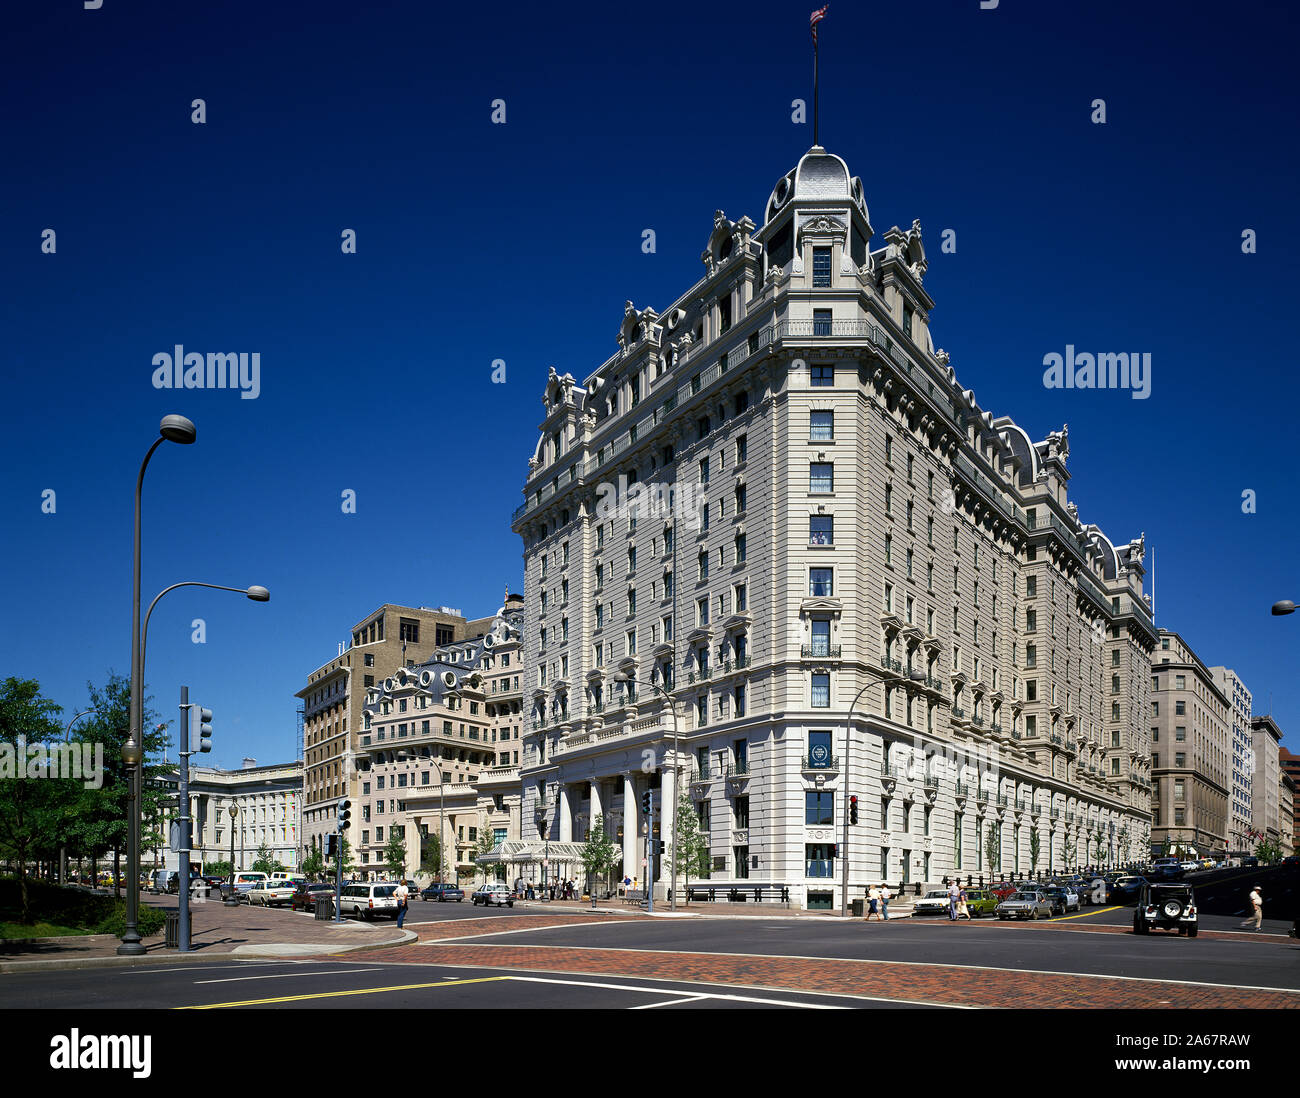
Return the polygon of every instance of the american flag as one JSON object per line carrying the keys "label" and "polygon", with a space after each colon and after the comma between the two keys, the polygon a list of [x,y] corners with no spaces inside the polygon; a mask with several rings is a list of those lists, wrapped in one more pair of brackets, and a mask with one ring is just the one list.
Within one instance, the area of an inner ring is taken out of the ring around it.
{"label": "american flag", "polygon": [[810,28],[813,40],[816,44],[817,38],[817,25],[821,20],[825,18],[829,5],[826,5],[820,9],[812,12],[810,16]]}

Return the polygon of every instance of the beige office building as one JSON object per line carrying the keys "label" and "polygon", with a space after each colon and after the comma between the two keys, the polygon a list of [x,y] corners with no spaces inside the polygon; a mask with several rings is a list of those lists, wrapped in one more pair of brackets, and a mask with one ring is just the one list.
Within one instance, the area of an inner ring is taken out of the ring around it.
{"label": "beige office building", "polygon": [[1269,714],[1252,717],[1250,724],[1252,739],[1254,770],[1252,785],[1252,822],[1255,832],[1271,842],[1279,842],[1281,837],[1281,782],[1280,743],[1283,732]]}
{"label": "beige office building", "polygon": [[399,874],[423,884],[437,877],[436,866],[426,870],[424,848],[428,836],[442,834],[446,880],[470,884],[484,876],[475,859],[485,844],[495,846],[519,835],[519,769],[522,746],[521,661],[522,597],[509,595],[495,616],[465,623],[464,638],[435,648],[429,658],[375,682],[367,689],[358,760],[358,793],[353,811],[358,874],[368,878],[386,878],[395,874],[387,865],[387,848],[395,836],[404,844],[405,858]]}
{"label": "beige office building", "polygon": [[1228,851],[1234,855],[1253,850],[1248,834],[1252,826],[1252,800],[1253,756],[1251,722],[1253,701],[1251,692],[1237,673],[1227,667],[1210,667],[1215,683],[1231,703],[1230,714],[1231,736],[1231,777],[1229,801]]}
{"label": "beige office building", "polygon": [[[600,815],[622,851],[621,876],[662,880],[668,861],[647,850],[642,795],[649,790],[658,802],[649,840],[672,842],[672,810],[682,792],[708,834],[711,883],[818,908],[836,903],[845,856],[853,896],[875,881],[930,883],[948,874],[1008,873],[1138,857],[1148,839],[1150,662],[1157,636],[1143,589],[1143,539],[1115,544],[1068,500],[1068,428],[1036,441],[1010,418],[986,411],[933,341],[921,225],[874,234],[861,184],[838,157],[814,147],[774,187],[761,225],[716,213],[702,253],[703,277],[661,311],[626,305],[611,358],[576,377],[552,369],[543,392],[545,416],[513,524],[526,557],[524,819],[555,842],[576,843]],[[860,803],[847,851],[839,849],[849,795]]]}
{"label": "beige office building", "polygon": [[1232,699],[1221,690],[1211,672],[1179,634],[1161,628],[1158,649],[1152,661],[1150,732],[1151,767],[1154,780],[1152,841],[1162,847],[1167,837],[1171,851],[1205,856],[1226,854],[1228,848],[1229,800],[1232,788]]}
{"label": "beige office building", "polygon": [[[426,660],[437,647],[465,639],[468,621],[457,610],[446,607],[433,609],[384,604],[352,626],[348,643],[340,643],[338,655],[309,674],[307,685],[295,694],[302,702],[304,773],[301,847],[323,846],[323,835],[334,830],[339,800],[347,797],[354,802],[353,821],[359,790],[356,764],[366,691],[404,667]],[[348,837],[349,845],[356,846],[355,829]]]}

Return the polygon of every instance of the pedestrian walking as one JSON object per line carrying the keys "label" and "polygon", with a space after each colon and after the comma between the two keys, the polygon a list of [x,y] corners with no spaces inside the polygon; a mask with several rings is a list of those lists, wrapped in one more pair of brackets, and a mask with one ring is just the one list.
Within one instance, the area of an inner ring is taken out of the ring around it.
{"label": "pedestrian walking", "polygon": [[873,914],[879,918],[878,908],[880,896],[880,891],[878,886],[872,885],[868,894],[868,902],[869,906],[866,918],[869,921]]}
{"label": "pedestrian walking", "polygon": [[970,920],[972,917],[969,911],[966,890],[964,888],[959,891],[957,910],[957,918]]}
{"label": "pedestrian walking", "polygon": [[889,902],[892,897],[892,893],[886,884],[881,887],[880,898],[882,916],[881,914],[882,921],[888,921],[888,906]]}
{"label": "pedestrian walking", "polygon": [[405,879],[401,879],[394,893],[397,903],[397,927],[402,928],[408,909],[408,901],[409,891]]}
{"label": "pedestrian walking", "polygon": [[1262,906],[1262,890],[1260,885],[1256,884],[1249,895],[1249,899],[1252,907],[1252,915],[1240,924],[1241,927],[1251,926],[1255,930],[1261,929],[1263,911]]}
{"label": "pedestrian walking", "polygon": [[954,878],[949,887],[949,913],[950,921],[956,921],[958,914],[958,905],[961,893],[960,886]]}

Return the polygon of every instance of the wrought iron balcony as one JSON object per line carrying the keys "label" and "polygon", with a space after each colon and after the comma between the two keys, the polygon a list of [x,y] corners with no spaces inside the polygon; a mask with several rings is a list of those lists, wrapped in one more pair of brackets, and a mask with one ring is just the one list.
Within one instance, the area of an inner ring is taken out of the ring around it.
{"label": "wrought iron balcony", "polygon": [[810,645],[802,645],[800,655],[804,658],[841,658],[841,645],[818,644],[814,643]]}
{"label": "wrought iron balcony", "polygon": [[829,756],[819,760],[815,760],[809,755],[804,755],[801,760],[801,769],[806,771],[829,772],[838,772],[840,768],[840,761],[838,756]]}
{"label": "wrought iron balcony", "polygon": [[688,673],[688,684],[692,684],[709,680],[711,673],[711,669],[706,668],[698,671],[693,671]]}
{"label": "wrought iron balcony", "polygon": [[960,721],[966,720],[967,716],[966,712],[959,707],[953,706],[951,711],[953,719]]}
{"label": "wrought iron balcony", "polygon": [[961,782],[955,782],[955,795],[959,797],[969,797],[973,792],[970,787]]}
{"label": "wrought iron balcony", "polygon": [[1007,807],[1009,803],[1009,797],[1006,795],[999,794],[996,799],[996,804],[1000,807]]}

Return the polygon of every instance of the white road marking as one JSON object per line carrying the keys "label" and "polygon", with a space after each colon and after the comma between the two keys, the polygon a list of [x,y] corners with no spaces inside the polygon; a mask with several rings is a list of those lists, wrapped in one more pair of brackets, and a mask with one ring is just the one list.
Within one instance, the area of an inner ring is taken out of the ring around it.
{"label": "white road marking", "polygon": [[361,969],[321,971],[283,973],[254,976],[193,981],[194,985],[258,980],[287,978],[307,976],[338,975],[380,971],[380,968],[365,968]]}
{"label": "white road marking", "polygon": [[[619,990],[650,994],[673,994],[672,989],[657,987],[608,983],[596,981],[569,980],[528,976],[513,976],[509,978],[517,981]],[[847,1009],[839,1006],[826,1004],[812,1004],[789,1000],[770,999],[750,996],[702,992],[691,996],[695,999],[715,999],[727,1001],[748,1002],[764,1005],[800,1007],[807,1009]],[[794,996],[800,993],[791,991]],[[662,1003],[650,1005],[668,1005]]]}
{"label": "white road marking", "polygon": [[657,1003],[643,1004],[629,1008],[635,1010],[652,1009],[663,1006],[678,1005],[685,1003],[701,1001],[709,997],[702,995],[694,995],[686,998],[665,1001]]}

